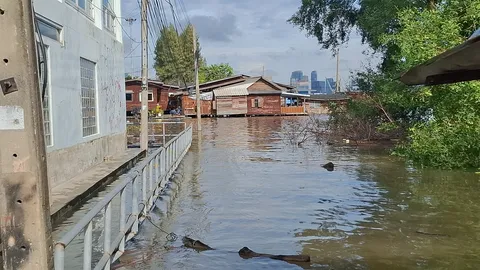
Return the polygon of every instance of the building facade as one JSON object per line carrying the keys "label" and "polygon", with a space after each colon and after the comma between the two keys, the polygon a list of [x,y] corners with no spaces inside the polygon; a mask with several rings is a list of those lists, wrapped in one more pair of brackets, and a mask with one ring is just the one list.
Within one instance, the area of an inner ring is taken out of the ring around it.
{"label": "building facade", "polygon": [[248,115],[281,115],[281,94],[285,89],[270,81],[265,80],[260,78],[247,88],[248,90],[248,96],[247,107]]}
{"label": "building facade", "polygon": [[102,162],[107,158],[126,152],[126,134],[124,70],[124,49],[122,41],[122,31],[118,21],[121,16],[120,0],[34,0],[35,14],[45,49],[45,54],[47,77],[43,110],[49,182],[51,188],[69,181],[89,168]]}
{"label": "building facade", "polygon": [[[158,104],[165,113],[172,109],[175,109],[169,101],[173,94],[177,94],[179,87],[170,85],[163,84],[162,82],[153,80],[149,80],[148,85],[148,110],[154,110]],[[141,79],[133,79],[125,81],[125,92],[126,108],[127,116],[130,116],[140,111],[142,102],[141,97]]]}

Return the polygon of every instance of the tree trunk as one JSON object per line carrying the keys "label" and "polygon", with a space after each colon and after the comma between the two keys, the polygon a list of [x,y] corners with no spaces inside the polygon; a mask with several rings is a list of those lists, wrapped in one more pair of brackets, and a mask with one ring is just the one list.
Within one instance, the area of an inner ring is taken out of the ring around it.
{"label": "tree trunk", "polygon": [[431,10],[435,10],[436,8],[436,2],[439,0],[427,0],[428,4],[428,9]]}

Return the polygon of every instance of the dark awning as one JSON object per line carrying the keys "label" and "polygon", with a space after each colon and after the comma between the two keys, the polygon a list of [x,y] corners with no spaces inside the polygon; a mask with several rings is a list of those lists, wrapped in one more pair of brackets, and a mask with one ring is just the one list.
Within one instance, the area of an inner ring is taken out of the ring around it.
{"label": "dark awning", "polygon": [[475,80],[480,80],[480,28],[465,42],[431,59],[420,65],[414,67],[401,76],[400,81],[408,85],[435,85],[452,83]]}

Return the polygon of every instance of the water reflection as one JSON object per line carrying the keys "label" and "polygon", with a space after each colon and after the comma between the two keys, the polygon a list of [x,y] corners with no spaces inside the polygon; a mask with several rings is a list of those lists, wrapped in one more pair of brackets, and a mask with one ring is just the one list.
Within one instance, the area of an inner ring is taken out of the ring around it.
{"label": "water reflection", "polygon": [[[143,249],[155,251],[155,255],[136,269],[355,269],[476,269],[480,258],[480,199],[478,192],[480,183],[478,177],[470,173],[419,170],[410,167],[400,160],[388,155],[384,149],[322,146],[312,142],[300,147],[285,144],[283,129],[293,118],[267,117],[263,118],[234,118],[204,119],[201,141],[195,140],[180,169],[180,191],[169,219],[158,218],[158,224],[165,230],[199,239],[218,250],[199,253],[181,248],[181,241],[168,244],[169,249],[165,248],[164,234],[147,224],[137,241],[130,246],[130,250]],[[261,253],[280,254],[304,253],[311,256],[313,262],[308,265],[295,265],[267,259],[241,259],[236,252],[244,246]],[[330,172],[321,167],[331,160],[335,165],[335,170]]]}

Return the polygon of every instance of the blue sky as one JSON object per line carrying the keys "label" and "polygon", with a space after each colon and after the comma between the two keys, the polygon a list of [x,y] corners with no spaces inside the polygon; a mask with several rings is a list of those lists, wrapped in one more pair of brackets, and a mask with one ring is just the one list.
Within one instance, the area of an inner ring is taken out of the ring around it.
{"label": "blue sky", "polygon": [[[195,26],[200,39],[203,55],[207,60],[207,64],[212,64],[225,62],[230,64],[236,72],[251,75],[261,75],[263,66],[265,66],[266,75],[279,82],[288,83],[292,70],[302,70],[308,76],[312,70],[317,70],[319,79],[326,77],[335,77],[336,59],[332,57],[331,51],[321,49],[314,37],[307,37],[305,33],[287,22],[290,17],[300,6],[301,0],[187,0],[183,0],[189,19]],[[126,72],[139,75],[140,65],[140,19],[140,12],[137,0],[123,0],[122,5],[122,17],[124,32],[125,55],[129,55],[125,60]],[[352,33],[349,44],[342,46],[340,54],[340,73],[343,86],[349,79],[350,72],[367,64],[372,60],[371,56],[362,53],[368,48],[361,44],[361,39],[356,33]],[[151,77],[156,74],[152,68],[153,56],[150,56],[149,65]],[[137,19],[131,26],[124,19],[129,17]],[[181,12],[180,17],[184,17]]]}

